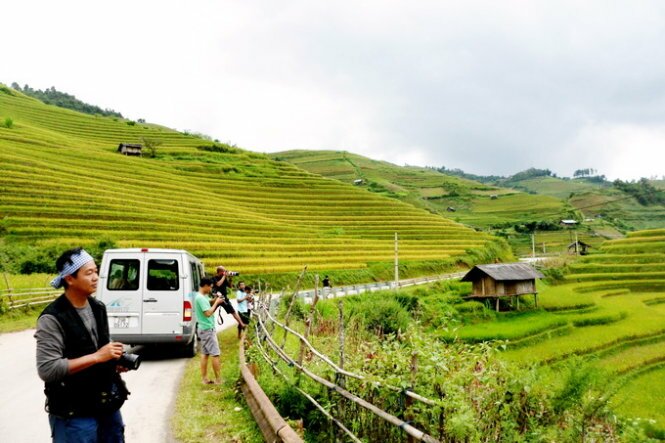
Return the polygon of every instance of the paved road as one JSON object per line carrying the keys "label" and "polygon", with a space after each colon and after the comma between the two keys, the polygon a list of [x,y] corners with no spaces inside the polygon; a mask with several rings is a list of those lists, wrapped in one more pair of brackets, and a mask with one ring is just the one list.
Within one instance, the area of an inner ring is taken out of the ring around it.
{"label": "paved road", "polygon": [[[43,409],[44,403],[43,384],[37,374],[35,363],[35,350],[34,329],[14,333],[0,334],[0,441],[16,443],[41,443],[50,441],[50,431],[47,415]],[[170,428],[170,418],[173,412],[176,393],[188,359],[146,352],[138,371],[131,371],[123,375],[131,394],[121,411],[126,424],[126,442],[155,443],[174,443]],[[234,320],[229,316],[219,328],[234,326]]]}

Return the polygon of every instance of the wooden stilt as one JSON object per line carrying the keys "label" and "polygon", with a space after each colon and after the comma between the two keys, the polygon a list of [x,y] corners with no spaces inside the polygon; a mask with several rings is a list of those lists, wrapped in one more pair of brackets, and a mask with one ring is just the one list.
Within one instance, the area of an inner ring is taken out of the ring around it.
{"label": "wooden stilt", "polygon": [[496,297],[496,312],[499,312],[499,297]]}

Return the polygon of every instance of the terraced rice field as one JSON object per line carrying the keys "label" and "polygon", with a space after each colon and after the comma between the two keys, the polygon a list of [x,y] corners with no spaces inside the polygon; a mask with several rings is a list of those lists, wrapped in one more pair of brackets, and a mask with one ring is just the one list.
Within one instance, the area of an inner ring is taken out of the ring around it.
{"label": "terraced rice field", "polygon": [[665,366],[665,229],[634,232],[622,239],[607,241],[594,253],[569,266],[565,284],[541,289],[538,305],[545,310],[501,314],[497,321],[473,324],[462,327],[455,333],[447,333],[442,336],[449,339],[455,335],[462,340],[473,342],[496,339],[507,340],[507,350],[502,354],[506,359],[519,363],[540,363],[546,375],[552,368],[556,379],[556,368],[573,358],[581,358],[609,374],[608,386],[618,386],[618,391],[612,399],[613,405],[622,415],[652,420],[648,426],[653,436],[665,435],[665,409],[660,395],[665,389],[665,381],[662,377]]}
{"label": "terraced rice field", "polygon": [[665,229],[630,233],[627,238],[605,242],[598,253],[586,257],[570,267],[571,271],[565,279],[570,283],[545,289],[540,296],[542,305],[548,311],[542,316],[556,316],[566,320],[566,329],[558,333],[554,329],[544,337],[537,325],[541,322],[534,322],[531,332],[523,334],[523,339],[533,336],[538,339],[525,342],[527,346],[521,346],[518,340],[504,355],[514,361],[561,362],[574,355],[579,355],[613,375],[622,385],[612,402],[618,411],[628,416],[656,420],[655,428],[665,432],[665,411],[662,400],[654,401],[654,392],[663,392],[665,385],[662,375],[665,368]]}
{"label": "terraced rice field", "polygon": [[[121,247],[162,247],[185,248],[202,258],[208,267],[222,263],[246,274],[288,273],[300,270],[306,264],[310,270],[363,270],[377,263],[391,263],[394,256],[394,233],[399,235],[400,262],[414,265],[406,271],[418,274],[418,267],[445,263],[452,264],[471,249],[480,249],[497,240],[447,219],[356,187],[310,173],[287,163],[274,161],[265,156],[239,150],[231,152],[213,152],[196,148],[213,142],[150,124],[129,125],[123,120],[90,116],[46,105],[20,94],[0,91],[0,118],[11,117],[14,122],[12,129],[0,127],[0,216],[3,220],[0,232],[7,240],[42,245],[77,245],[110,237]],[[142,136],[161,142],[157,158],[126,157],[115,152],[119,143],[139,143]]]}

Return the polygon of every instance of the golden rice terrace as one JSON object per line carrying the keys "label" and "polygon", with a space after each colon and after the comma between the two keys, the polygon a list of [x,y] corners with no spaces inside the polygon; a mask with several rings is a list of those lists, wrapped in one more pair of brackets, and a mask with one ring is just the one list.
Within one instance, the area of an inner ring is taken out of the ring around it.
{"label": "golden rice terrace", "polygon": [[[485,250],[492,242],[500,252],[505,247],[495,239],[409,205],[310,173],[286,163],[273,161],[263,155],[221,146],[205,139],[155,125],[77,113],[44,104],[5,87],[0,88],[0,122],[11,117],[12,127],[0,126],[0,234],[8,241],[41,245],[54,244],[66,246],[95,242],[102,238],[113,239],[119,247],[161,247],[186,248],[203,259],[208,266],[221,263],[247,274],[291,273],[308,264],[310,270],[358,272],[378,264],[389,265],[394,257],[394,233],[400,237],[400,258],[406,275],[437,271],[437,267],[453,264],[470,250]],[[156,158],[123,156],[116,152],[119,143],[141,143],[142,138],[160,142]]]}

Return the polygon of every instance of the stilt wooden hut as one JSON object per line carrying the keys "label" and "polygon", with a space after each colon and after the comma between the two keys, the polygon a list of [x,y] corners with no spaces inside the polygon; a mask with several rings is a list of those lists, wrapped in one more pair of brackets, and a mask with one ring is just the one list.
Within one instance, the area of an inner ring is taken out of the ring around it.
{"label": "stilt wooden hut", "polygon": [[537,294],[535,280],[538,278],[543,278],[543,275],[528,264],[524,263],[510,263],[506,264],[495,264],[477,265],[473,268],[460,280],[472,282],[473,286],[472,294],[468,298],[496,298],[496,310],[499,311],[499,301],[500,297],[515,297],[519,310],[519,295],[533,294],[537,307]]}

